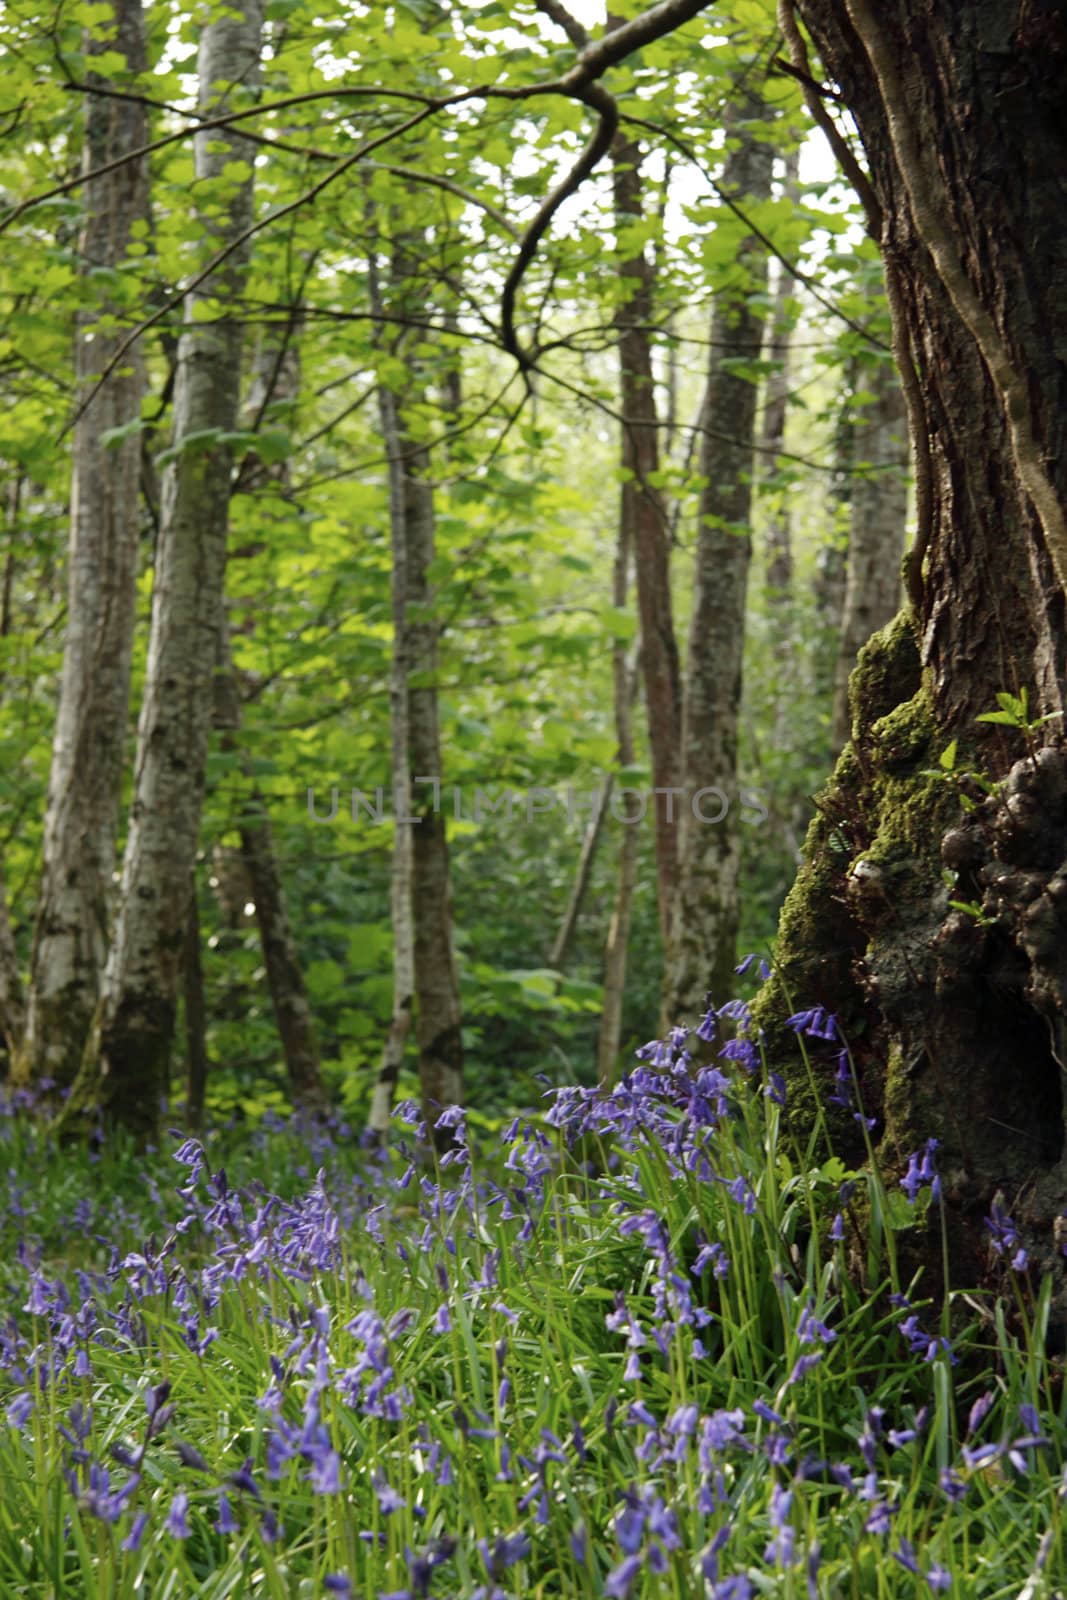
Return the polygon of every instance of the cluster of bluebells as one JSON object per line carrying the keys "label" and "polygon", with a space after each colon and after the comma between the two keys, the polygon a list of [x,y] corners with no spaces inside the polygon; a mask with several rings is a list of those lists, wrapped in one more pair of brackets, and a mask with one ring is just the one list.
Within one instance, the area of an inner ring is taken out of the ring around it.
{"label": "cluster of bluebells", "polygon": [[[369,1153],[358,1173],[326,1170],[344,1134],[308,1129],[300,1192],[285,1196],[231,1180],[199,1140],[179,1138],[175,1195],[146,1166],[136,1247],[98,1233],[103,1260],[67,1275],[47,1268],[43,1252],[24,1232],[17,1249],[18,1300],[0,1320],[0,1426],[25,1454],[59,1416],[57,1469],[80,1517],[111,1525],[123,1554],[213,1540],[222,1561],[252,1535],[267,1548],[307,1549],[308,1505],[353,1532],[389,1575],[378,1600],[428,1600],[463,1590],[475,1600],[505,1600],[536,1588],[541,1566],[569,1550],[576,1584],[619,1600],[655,1592],[675,1574],[684,1589],[699,1581],[713,1600],[749,1600],[793,1574],[817,1596],[829,1540],[812,1537],[813,1513],[830,1490],[849,1533],[937,1592],[951,1586],[945,1566],[914,1546],[901,1526],[901,1452],[925,1453],[929,1409],[895,1420],[871,1404],[854,1445],[821,1457],[814,1407],[800,1389],[848,1368],[828,1286],[799,1296],[774,1277],[788,1317],[781,1366],[726,1406],[715,1368],[724,1348],[723,1308],[737,1274],[730,1239],[750,1255],[766,1248],[756,1173],[730,1167],[728,1130],[746,1091],[762,1086],[771,1103],[785,1104],[785,1085],[763,1072],[749,1008],[742,1000],[706,1010],[695,1032],[702,1048],[724,1040],[712,1065],[682,1028],[638,1051],[639,1063],[614,1091],[558,1090],[544,1119],[514,1118],[494,1177],[477,1178],[463,1111],[444,1113],[451,1141],[433,1176],[418,1151],[427,1131],[414,1101],[397,1107],[393,1155]],[[550,1344],[532,1319],[545,1236],[564,1239],[581,1217],[644,1258],[631,1283],[610,1288],[601,1372],[613,1375],[589,1405],[578,1385],[569,1423],[542,1414],[543,1394],[567,1385],[550,1349],[539,1387],[523,1377],[515,1348]],[[929,1518],[953,1515],[976,1472],[1004,1462],[1025,1479],[1051,1448],[1036,1411],[1024,1405],[997,1442],[982,1439],[994,1398],[974,1402],[960,1459],[941,1469]],[[176,1339],[189,1355],[184,1368],[222,1384],[254,1346],[255,1389],[234,1431],[242,1445],[188,1441],[196,1396],[164,1372],[166,1345]],[[558,1151],[547,1128],[570,1139],[610,1132],[617,1154],[597,1209],[551,1215]],[[700,1224],[673,1233],[664,1196],[646,1192],[635,1156],[652,1145],[699,1205]],[[917,1358],[951,1353],[899,1296],[900,1331]],[[323,1593],[366,1593],[359,1561],[320,1574]],[[818,1008],[790,1019],[799,1033],[839,1044],[836,1021]],[[905,1192],[936,1182],[933,1141],[909,1163]],[[138,1405],[108,1389],[123,1362],[144,1373]],[[996,1205],[989,1222],[995,1250],[1020,1253],[1012,1222]],[[484,1355],[475,1392],[464,1391],[453,1376],[473,1345]],[[68,1220],[72,1236],[107,1225],[82,1198]],[[34,1207],[24,1181],[15,1178],[9,1214],[21,1227]],[[838,1239],[852,1184],[842,1184],[831,1237]]]}

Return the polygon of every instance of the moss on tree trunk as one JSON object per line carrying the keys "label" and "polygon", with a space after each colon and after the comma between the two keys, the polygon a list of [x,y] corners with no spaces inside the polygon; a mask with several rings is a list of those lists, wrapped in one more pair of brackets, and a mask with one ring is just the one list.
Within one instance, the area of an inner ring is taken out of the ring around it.
{"label": "moss on tree trunk", "polygon": [[[816,1123],[812,1091],[787,1015],[820,1004],[836,1016],[853,1054],[866,1114],[877,1119],[872,1135],[883,1174],[892,1189],[905,1173],[909,1154],[935,1136],[944,1189],[951,1279],[959,1284],[994,1287],[1004,1262],[991,1252],[983,1222],[995,1197],[1013,1215],[1035,1270],[1054,1273],[1057,1320],[1067,1323],[1067,1287],[1056,1219],[1067,1195],[1059,1050],[1067,988],[1067,879],[1059,871],[1067,853],[1067,762],[1061,749],[1051,746],[1017,761],[989,796],[970,778],[943,773],[938,763],[948,741],[938,730],[908,617],[903,613],[864,648],[850,686],[852,736],[817,804],[801,870],[781,916],[775,971],[755,1006],[771,1063],[787,1077],[791,1125],[804,1139]],[[835,1147],[850,1165],[863,1165],[866,1147],[852,1110],[825,1104],[833,1091],[838,1047],[811,1041],[809,1052]],[[903,1278],[924,1266],[923,1292],[936,1295],[942,1276],[939,1221],[932,1215],[927,1229],[910,1229],[897,1241]],[[964,774],[979,757],[960,743],[954,772]],[[976,913],[952,908],[951,901],[976,906]]]}

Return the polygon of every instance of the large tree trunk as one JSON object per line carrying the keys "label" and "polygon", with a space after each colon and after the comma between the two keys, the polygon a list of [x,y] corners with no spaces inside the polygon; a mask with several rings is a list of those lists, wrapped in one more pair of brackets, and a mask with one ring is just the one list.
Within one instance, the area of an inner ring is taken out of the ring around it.
{"label": "large tree trunk", "polygon": [[903,556],[908,493],[906,419],[904,399],[896,369],[887,358],[866,369],[866,385],[873,397],[855,420],[855,446],[857,465],[870,470],[855,478],[852,485],[847,572],[836,670],[831,728],[835,755],[839,753],[849,735],[848,681],[864,642],[895,617],[901,602],[900,565]]}
{"label": "large tree trunk", "polygon": [[[1061,103],[1067,32],[1063,13],[1004,0],[962,8],[945,0],[805,0],[800,12],[858,127],[865,148],[905,380],[916,465],[919,546],[909,565],[913,610],[870,641],[852,683],[852,734],[807,840],[808,860],[782,914],[778,971],[761,1008],[773,1051],[784,977],[798,1003],[826,1005],[849,1024],[868,1022],[855,1047],[891,1179],[926,1137],[938,1137],[953,1275],[978,1282],[991,1261],[982,1220],[997,1192],[1015,1216],[1035,1269],[1054,1275],[1056,1319],[1067,1321],[1067,1290],[1055,1219],[1067,1206],[1062,1076],[1067,1012],[1067,761],[1063,746],[1067,461],[1067,289],[1061,185],[1067,146]],[[1002,785],[967,814],[954,782],[928,777],[951,739],[958,739],[957,768],[972,765]],[[1027,689],[1031,716],[1054,715],[1030,739],[1008,727],[974,722],[1002,693]],[[937,1291],[937,1243],[932,1239],[924,1288]],[[950,909],[949,899],[982,904],[982,918]]]}
{"label": "large tree trunk", "polygon": [[[175,388],[174,449],[163,483],[162,514],[156,557],[146,685],[139,724],[134,794],[122,876],[119,913],[97,1022],[88,1044],[73,1109],[96,1094],[94,1059],[100,1057],[99,1097],[106,1114],[146,1138],[155,1134],[174,1019],[189,898],[188,886],[197,847],[222,607],[232,450],[222,437],[236,429],[239,418],[242,328],[235,316],[198,323],[196,307],[207,298],[233,307],[243,280],[248,251],[236,242],[252,222],[252,148],[239,135],[221,128],[194,136],[197,179],[218,181],[226,167],[240,164],[225,206],[213,195],[212,212],[201,220],[212,251],[235,247],[226,260],[185,303]],[[200,109],[206,111],[239,102],[256,84],[262,20],[258,0],[242,0],[203,28],[199,54]]]}
{"label": "large tree trunk", "polygon": [[[101,375],[125,338],[122,304],[93,292],[98,282],[112,283],[126,259],[133,226],[146,218],[148,168],[144,158],[124,159],[146,143],[146,110],[134,101],[87,95],[83,171],[122,162],[85,185],[86,218],[78,245],[85,306],[79,314],[75,350],[76,400],[83,407],[74,428],[68,580],[68,618],[44,830],[42,870],[32,955],[25,1037],[18,1059],[18,1076],[50,1079],[65,1087],[75,1078],[96,1005],[105,961],[128,717],[139,533],[140,418],[145,369],[137,348],[97,387]],[[120,51],[131,72],[143,72],[146,58],[141,0],[116,0],[113,30],[87,40],[87,65],[102,51]],[[117,429],[131,430],[116,442],[107,435]],[[104,85],[90,70],[89,83]]]}
{"label": "large tree trunk", "polygon": [[[681,733],[681,691],[678,649],[674,629],[670,583],[670,540],[667,513],[655,477],[659,467],[658,422],[649,327],[652,321],[653,271],[644,249],[620,262],[618,271],[627,295],[616,316],[619,344],[622,443],[624,516],[632,530],[641,639],[641,664],[647,712],[653,788],[662,791],[655,800],[657,880],[661,928],[665,944],[669,934],[677,886],[678,842],[672,797],[665,792],[677,787]],[[620,231],[643,217],[640,168],[641,149],[633,139],[618,133],[612,145],[615,214]]]}
{"label": "large tree trunk", "polygon": [[[764,320],[758,297],[766,282],[766,254],[754,239],[742,250],[741,283],[717,294],[712,324],[705,438],[702,449],[699,524],[683,713],[681,800],[677,808],[679,883],[667,952],[663,1015],[672,1023],[699,1019],[708,991],[720,1003],[732,990],[738,920],[738,878],[742,824],[737,781],[737,757],[747,583],[751,549],[750,529],[757,393],[754,383],[737,373],[723,353],[729,340],[742,349],[759,350]],[[727,193],[757,202],[770,195],[773,149],[750,130],[762,107],[751,100],[725,163],[722,184]]]}

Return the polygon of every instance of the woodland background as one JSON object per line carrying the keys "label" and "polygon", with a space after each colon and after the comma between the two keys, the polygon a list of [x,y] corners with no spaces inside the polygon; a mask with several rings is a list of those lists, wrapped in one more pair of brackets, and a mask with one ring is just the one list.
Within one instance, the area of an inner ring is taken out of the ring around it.
{"label": "woodland background", "polygon": [[[906,439],[877,250],[802,103],[800,73],[762,0],[715,9],[614,67],[610,86],[624,113],[607,157],[553,217],[526,266],[510,321],[501,304],[524,234],[589,137],[590,110],[562,94],[425,108],[472,78],[519,91],[570,69],[577,52],[549,6],[317,8],[289,0],[208,16],[159,3],[137,18],[90,0],[42,17],[34,6],[6,7],[0,183],[9,206],[2,273],[0,466],[4,523],[0,609],[0,851],[6,883],[9,1058],[27,1075],[73,1082],[108,956],[84,927],[112,919],[132,799],[158,832],[147,890],[177,908],[185,858],[196,851],[189,937],[174,914],[153,955],[124,957],[164,999],[164,1070],[133,1068],[138,1102],[194,1073],[193,1117],[281,1106],[308,1073],[348,1112],[365,1115],[406,978],[393,973],[398,848],[391,824],[349,814],[350,793],[398,784],[395,668],[407,628],[407,693],[429,723],[408,773],[441,778],[452,885],[416,884],[413,934],[455,949],[455,977],[425,974],[416,1008],[433,1028],[461,1017],[465,1098],[486,1114],[536,1098],[543,1084],[608,1078],[660,1021],[699,1020],[708,989],[721,1001],[738,951],[767,952],[820,786],[848,730],[843,688],[861,641],[896,612],[906,520]],[[163,593],[179,619],[155,729],[187,781],[135,796],[135,717],[147,689],[153,570],[161,540],[206,541],[212,523],[216,571],[204,590]],[[690,828],[607,817],[595,839],[563,793],[659,786],[665,779],[733,797],[724,825]],[[476,788],[557,791],[550,815],[472,818]],[[256,903],[284,904],[284,959],[266,960]],[[206,681],[221,580],[225,540],[223,693]],[[233,382],[219,414],[189,375],[210,362]],[[683,893],[690,954],[664,948],[672,896]],[[710,720],[696,765],[683,749],[682,708]],[[413,535],[402,482],[431,502],[432,527]],[[65,637],[74,637],[60,722],[64,753],[52,755]],[[423,542],[397,598],[397,537]],[[737,788],[757,792],[768,815],[741,820]],[[166,709],[198,698],[195,738]],[[193,104],[222,124],[193,137]],[[306,994],[311,1025],[292,1030]]]}

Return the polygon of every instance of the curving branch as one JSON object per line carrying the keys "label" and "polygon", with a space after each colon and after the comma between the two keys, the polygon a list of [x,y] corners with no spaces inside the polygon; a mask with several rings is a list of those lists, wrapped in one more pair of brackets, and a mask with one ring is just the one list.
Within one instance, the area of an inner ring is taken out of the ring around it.
{"label": "curving branch", "polygon": [[505,280],[501,301],[501,335],[504,349],[516,359],[521,370],[526,373],[537,359],[538,350],[525,351],[520,344],[515,326],[515,306],[519,288],[541,240],[563,202],[573,195],[609,150],[618,125],[618,110],[614,98],[597,84],[591,84],[575,97],[601,112],[599,123],[577,162],[544,201],[522,237],[518,252]]}
{"label": "curving branch", "polygon": [[[597,81],[605,71],[640,48],[672,32],[706,8],[711,0],[665,0],[628,22],[608,30],[598,39],[585,45],[575,66],[551,90],[579,100],[599,112],[601,120],[575,165],[547,197],[523,235],[519,251],[505,282],[501,304],[502,343],[526,375],[539,357],[538,349],[523,350],[514,324],[517,293],[539,243],[562,204],[571,197],[608,152],[619,124],[617,101]],[[558,23],[576,44],[585,34],[580,24],[573,18],[561,0],[538,0],[539,9]]]}

